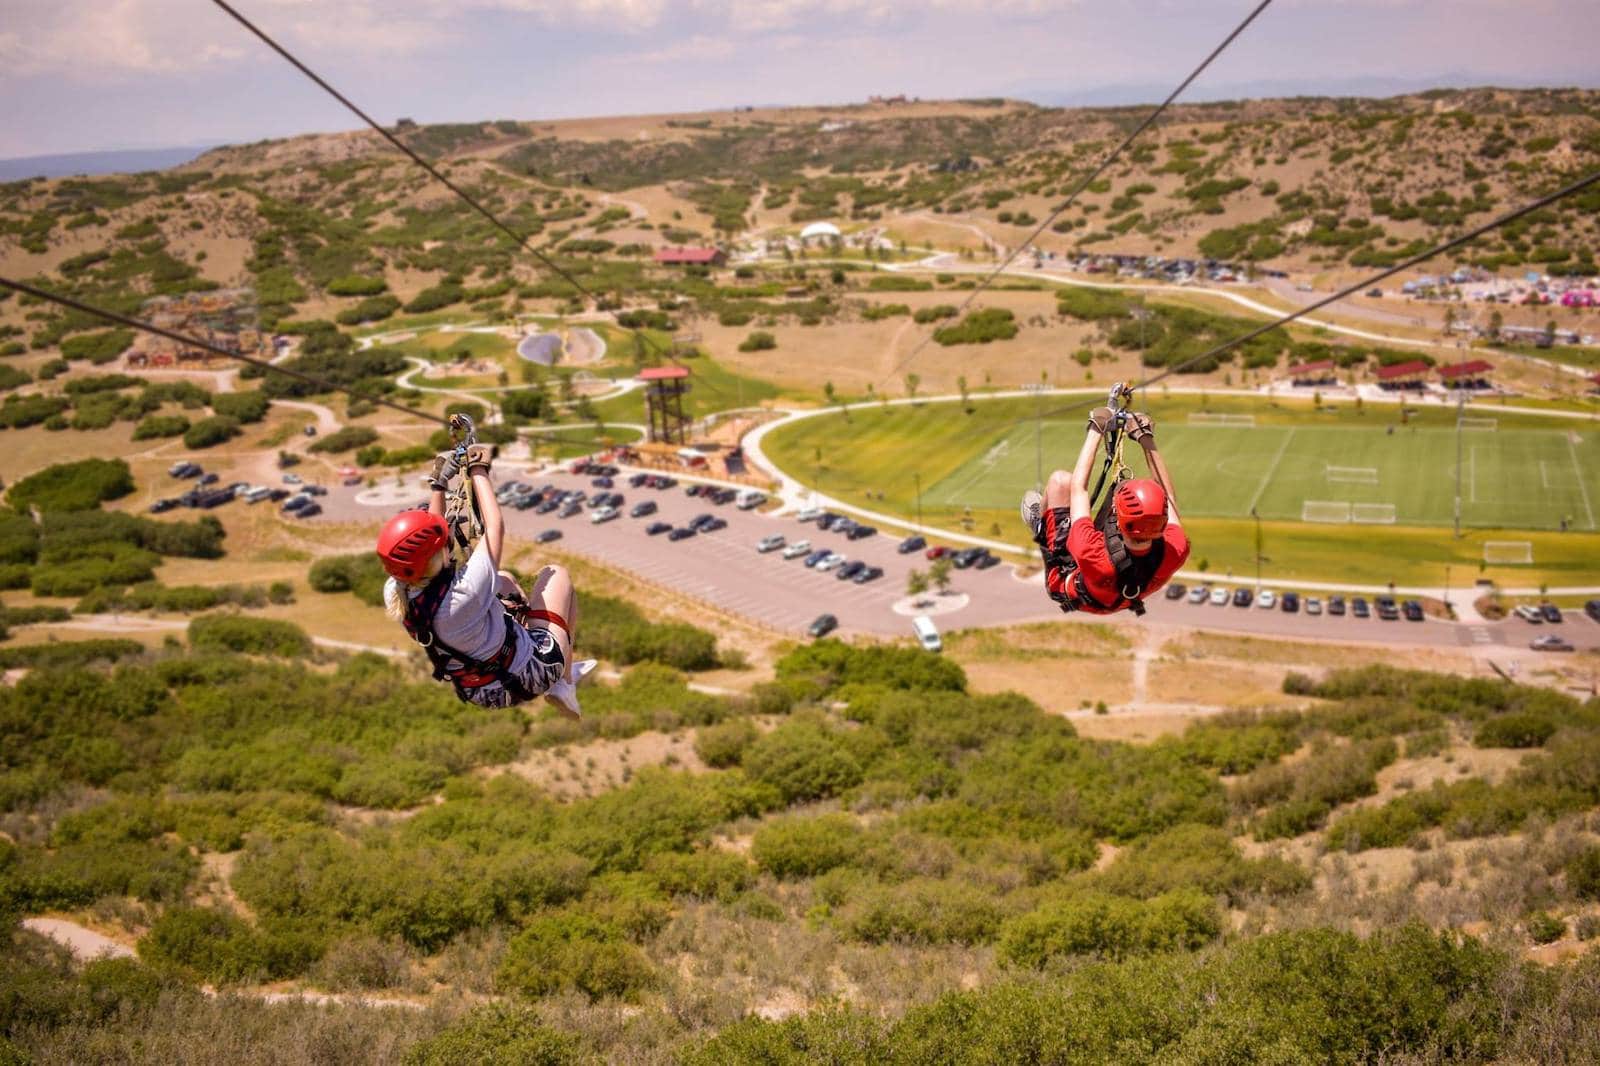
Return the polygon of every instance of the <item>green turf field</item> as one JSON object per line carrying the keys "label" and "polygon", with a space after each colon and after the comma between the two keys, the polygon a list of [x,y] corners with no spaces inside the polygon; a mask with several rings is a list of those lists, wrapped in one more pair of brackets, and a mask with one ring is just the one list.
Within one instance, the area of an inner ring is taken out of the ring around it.
{"label": "green turf field", "polygon": [[[1183,421],[1162,426],[1158,433],[1185,515],[1237,519],[1255,511],[1264,519],[1436,526],[1452,524],[1456,485],[1456,434],[1451,428],[1423,425],[1261,425],[1253,427],[1191,425]],[[1580,423],[1576,428],[1469,430],[1460,435],[1462,524],[1476,527],[1546,529],[1595,530],[1600,491],[1600,432]],[[923,502],[937,506],[1000,510],[1009,506],[1044,473],[1069,462],[1084,437],[1080,421],[1017,424],[989,435],[963,464],[925,489]],[[1142,470],[1142,456],[1130,448],[1131,467]]]}

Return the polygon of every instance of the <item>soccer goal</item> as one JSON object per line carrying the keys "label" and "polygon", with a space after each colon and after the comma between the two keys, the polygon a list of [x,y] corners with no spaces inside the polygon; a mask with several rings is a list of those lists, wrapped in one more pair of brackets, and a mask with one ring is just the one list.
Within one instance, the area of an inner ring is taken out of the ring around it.
{"label": "soccer goal", "polygon": [[1316,501],[1308,500],[1303,502],[1302,521],[1306,522],[1344,524],[1352,522],[1352,504],[1341,501]]}
{"label": "soccer goal", "polygon": [[1395,504],[1381,503],[1357,503],[1351,505],[1351,522],[1366,524],[1395,524],[1397,520],[1397,510]]}
{"label": "soccer goal", "polygon": [[1530,565],[1534,562],[1531,542],[1523,541],[1507,541],[1491,540],[1484,543],[1483,559],[1486,564],[1510,565]]}
{"label": "soccer goal", "polygon": [[1340,483],[1370,485],[1379,485],[1378,469],[1370,467],[1347,467],[1329,465],[1327,469],[1327,480],[1332,483]]}
{"label": "soccer goal", "polygon": [[1462,430],[1493,431],[1498,428],[1498,419],[1489,417],[1463,417],[1459,420]]}
{"label": "soccer goal", "polygon": [[1208,426],[1254,427],[1256,423],[1255,415],[1245,414],[1195,412],[1189,414],[1187,420],[1189,425]]}

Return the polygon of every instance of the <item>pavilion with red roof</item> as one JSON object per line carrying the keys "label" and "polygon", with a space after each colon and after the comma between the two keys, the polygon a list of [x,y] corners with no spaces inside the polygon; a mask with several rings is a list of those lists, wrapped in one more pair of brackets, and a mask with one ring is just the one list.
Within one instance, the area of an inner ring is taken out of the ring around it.
{"label": "pavilion with red roof", "polygon": [[655,250],[654,261],[659,265],[683,265],[722,266],[726,261],[726,255],[722,250],[715,248],[680,246],[667,246]]}
{"label": "pavilion with red roof", "polygon": [[1380,367],[1374,372],[1380,387],[1387,390],[1410,390],[1422,388],[1424,378],[1431,368],[1428,362],[1421,360],[1412,360],[1406,362]]}

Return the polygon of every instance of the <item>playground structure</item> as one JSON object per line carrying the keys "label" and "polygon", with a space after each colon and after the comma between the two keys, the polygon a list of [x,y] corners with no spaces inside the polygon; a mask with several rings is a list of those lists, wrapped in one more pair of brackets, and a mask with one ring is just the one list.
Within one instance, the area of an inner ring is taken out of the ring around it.
{"label": "playground structure", "polygon": [[689,426],[689,418],[684,406],[684,398],[689,390],[689,369],[679,366],[646,368],[639,375],[639,380],[644,383],[647,421],[647,443],[687,444]]}
{"label": "playground structure", "polygon": [[[231,289],[151,298],[141,308],[144,317],[154,325],[195,337],[209,344],[238,354],[269,358],[277,354],[275,340],[259,330],[255,297],[250,289]],[[126,356],[125,365],[131,369],[181,367],[208,368],[222,358],[200,348],[176,345],[159,336],[146,336],[142,344]]]}

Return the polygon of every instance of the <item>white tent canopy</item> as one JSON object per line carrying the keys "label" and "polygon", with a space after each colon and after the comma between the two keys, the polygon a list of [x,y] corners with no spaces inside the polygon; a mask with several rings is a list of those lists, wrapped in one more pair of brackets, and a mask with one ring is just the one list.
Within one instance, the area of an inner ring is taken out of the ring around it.
{"label": "white tent canopy", "polygon": [[837,238],[842,236],[841,230],[835,225],[831,223],[818,221],[806,226],[801,232],[800,237],[803,241],[815,238]]}

